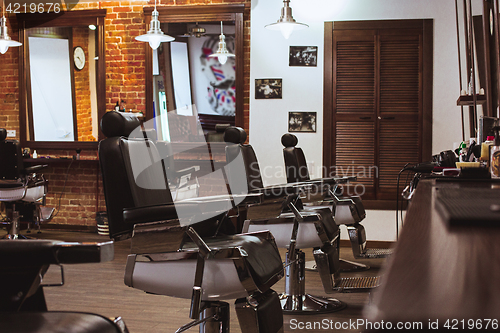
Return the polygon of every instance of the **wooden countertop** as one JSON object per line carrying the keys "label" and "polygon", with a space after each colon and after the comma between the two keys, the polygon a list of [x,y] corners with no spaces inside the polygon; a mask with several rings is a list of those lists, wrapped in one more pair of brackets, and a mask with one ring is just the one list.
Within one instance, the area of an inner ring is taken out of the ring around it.
{"label": "wooden countertop", "polygon": [[394,253],[388,261],[383,271],[381,286],[374,292],[373,301],[365,310],[366,319],[373,322],[388,321],[422,321],[426,329],[430,319],[434,322],[438,319],[440,327],[451,320],[457,322],[460,329],[469,328],[460,326],[470,319],[482,319],[484,324],[486,319],[495,319],[500,322],[500,221],[497,227],[485,227],[481,228],[472,226],[450,228],[435,209],[436,187],[453,187],[458,191],[465,186],[498,186],[485,182],[472,183],[440,182],[433,180],[421,180],[408,210],[402,231]]}

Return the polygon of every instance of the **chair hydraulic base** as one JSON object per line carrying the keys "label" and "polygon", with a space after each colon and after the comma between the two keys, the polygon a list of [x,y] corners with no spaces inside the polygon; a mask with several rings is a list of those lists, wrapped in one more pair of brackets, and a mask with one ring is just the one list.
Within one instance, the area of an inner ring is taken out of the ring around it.
{"label": "chair hydraulic base", "polygon": [[336,299],[327,297],[308,295],[310,294],[296,296],[283,294],[280,295],[280,299],[284,315],[285,314],[317,314],[334,312],[342,310],[348,306],[346,304]]}
{"label": "chair hydraulic base", "polygon": [[12,211],[12,216],[10,224],[10,230],[9,230],[7,235],[1,238],[4,239],[26,239],[28,238],[24,236],[19,234],[19,221],[20,217],[19,216],[19,212],[15,211]]}
{"label": "chair hydraulic base", "polygon": [[230,312],[228,303],[219,301],[217,302],[203,302],[202,307],[200,314],[200,319],[195,320],[179,328],[175,333],[180,333],[185,331],[195,326],[199,325],[199,333],[229,333],[229,316]]}
{"label": "chair hydraulic base", "polygon": [[339,311],[346,308],[346,304],[336,299],[310,295],[305,293],[305,253],[296,249],[290,259],[290,253],[286,253],[286,264],[287,262],[285,281],[285,293],[280,295],[281,306],[284,314],[312,314],[325,313]]}

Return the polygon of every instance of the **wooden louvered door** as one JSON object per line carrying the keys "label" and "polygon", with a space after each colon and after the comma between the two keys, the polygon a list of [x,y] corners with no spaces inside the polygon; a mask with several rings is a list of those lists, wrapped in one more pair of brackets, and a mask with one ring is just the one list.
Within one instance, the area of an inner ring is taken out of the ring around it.
{"label": "wooden louvered door", "polygon": [[[394,22],[390,23],[388,29],[378,20],[373,29],[367,29],[370,23],[350,22],[330,30],[331,25],[325,24],[325,129],[324,162],[326,167],[334,170],[337,176],[354,175],[358,177],[358,188],[351,187],[350,194],[363,193],[363,199],[388,200],[395,200],[398,172],[408,163],[414,164],[430,158],[430,127],[427,121],[432,116],[431,105],[431,97],[425,102],[424,82],[429,82],[429,73],[423,70],[428,51],[424,53],[424,30],[415,27],[416,20],[411,20],[410,28],[395,27]],[[352,29],[344,29],[355,25],[360,25]],[[327,46],[332,50],[326,51]]]}
{"label": "wooden louvered door", "polygon": [[421,32],[410,30],[403,35],[392,35],[393,31],[382,31],[378,33],[379,89],[379,99],[377,116],[378,136],[378,168],[379,174],[378,179],[377,198],[382,199],[394,198],[397,184],[397,176],[406,163],[415,164],[422,161],[420,146],[420,138],[421,128],[419,117],[422,108],[421,97],[422,93],[421,84],[422,63],[421,50]]}
{"label": "wooden louvered door", "polygon": [[[336,74],[333,79],[335,88],[334,101],[335,108],[334,115],[334,148],[335,171],[337,176],[350,176],[354,175],[358,177],[357,184],[362,184],[367,193],[373,193],[376,185],[376,176],[366,170],[373,170],[376,163],[375,149],[376,145],[375,137],[376,133],[375,113],[376,107],[376,94],[375,85],[376,73],[375,60],[376,48],[375,31],[360,31],[356,33],[344,32],[334,33],[334,43],[336,47],[333,54]],[[357,192],[355,188],[350,188],[349,193]]]}

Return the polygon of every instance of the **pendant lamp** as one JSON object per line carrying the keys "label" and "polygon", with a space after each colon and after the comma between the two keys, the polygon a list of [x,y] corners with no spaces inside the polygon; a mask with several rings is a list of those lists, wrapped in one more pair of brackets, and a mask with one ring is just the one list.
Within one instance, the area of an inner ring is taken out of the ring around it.
{"label": "pendant lamp", "polygon": [[1,19],[0,20],[0,53],[4,55],[7,51],[9,47],[17,47],[22,45],[22,43],[12,40],[11,39],[8,34],[8,30],[6,25],[5,10],[5,4],[3,1],[3,15]]}
{"label": "pendant lamp", "polygon": [[289,6],[290,0],[284,0],[284,5],[281,11],[281,15],[278,21],[274,23],[266,25],[265,28],[272,30],[280,30],[285,39],[288,39],[294,30],[301,30],[309,27],[305,24],[296,22],[292,15],[292,8]]}
{"label": "pendant lamp", "polygon": [[219,37],[219,44],[217,52],[210,55],[208,56],[211,57],[217,57],[220,63],[223,65],[227,62],[228,57],[235,57],[235,55],[231,53],[228,52],[225,40],[225,37],[223,33],[223,24],[221,20],[221,33]]}
{"label": "pendant lamp", "polygon": [[160,23],[158,19],[159,14],[156,8],[156,0],[155,1],[155,7],[152,13],[152,18],[150,24],[150,30],[145,34],[135,37],[136,40],[144,42],[149,42],[150,47],[154,50],[156,50],[162,42],[170,42],[176,39],[172,37],[163,33],[160,27]]}

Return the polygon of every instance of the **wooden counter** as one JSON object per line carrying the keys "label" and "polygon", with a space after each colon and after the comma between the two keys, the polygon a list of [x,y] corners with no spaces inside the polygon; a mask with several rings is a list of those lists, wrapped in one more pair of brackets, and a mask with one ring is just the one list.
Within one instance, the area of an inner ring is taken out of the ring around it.
{"label": "wooden counter", "polygon": [[439,326],[455,324],[457,329],[468,329],[469,319],[482,320],[483,330],[488,319],[500,321],[500,218],[497,226],[483,227],[468,226],[462,227],[449,227],[435,208],[437,188],[453,188],[459,191],[467,186],[490,188],[495,185],[490,182],[462,182],[427,180],[421,180],[418,185],[417,189],[407,212],[405,223],[393,256],[389,259],[383,273],[381,287],[373,293],[373,302],[364,310],[367,320],[373,322],[422,321],[424,329],[428,327],[430,320],[433,324],[438,320]]}

